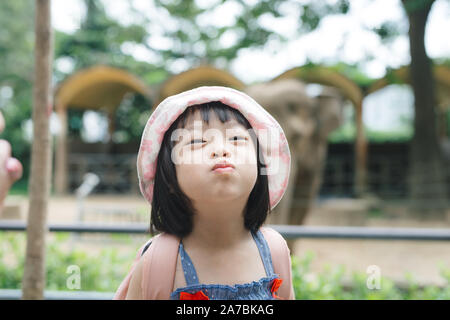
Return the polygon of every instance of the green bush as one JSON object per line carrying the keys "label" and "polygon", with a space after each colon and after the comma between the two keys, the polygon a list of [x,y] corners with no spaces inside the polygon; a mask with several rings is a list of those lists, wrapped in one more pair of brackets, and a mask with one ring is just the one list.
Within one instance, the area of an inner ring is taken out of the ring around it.
{"label": "green bush", "polygon": [[[450,299],[450,285],[441,288],[436,286],[427,286],[421,289],[411,273],[405,275],[407,283],[406,287],[402,288],[397,287],[394,282],[384,277],[380,281],[380,289],[368,289],[366,282],[368,275],[361,272],[353,272],[349,277],[345,278],[345,268],[341,265],[332,267],[325,265],[324,270],[316,273],[311,272],[311,264],[314,258],[314,253],[309,251],[303,257],[291,256],[293,282],[296,299],[317,300],[356,300],[385,300]],[[120,254],[113,244],[96,254],[89,254],[79,249],[71,250],[63,250],[61,245],[70,242],[70,234],[64,233],[55,233],[47,242],[46,271],[46,290],[57,290],[68,291],[67,280],[72,274],[66,272],[69,266],[74,265],[79,266],[81,273],[81,291],[115,292],[129,270],[142,241],[133,241],[132,237],[127,235],[114,235],[111,239],[112,243],[126,243],[131,248],[124,254]],[[20,289],[24,268],[26,240],[24,233],[4,232],[0,234],[0,289]],[[450,284],[450,270],[442,265],[439,265],[442,277]]]}
{"label": "green bush", "polygon": [[326,265],[323,271],[315,274],[310,271],[310,267],[314,257],[314,253],[309,250],[301,259],[295,256],[291,256],[293,282],[296,299],[317,300],[415,300],[450,300],[450,269],[440,266],[440,273],[447,283],[443,288],[431,285],[420,288],[417,282],[410,273],[405,275],[407,282],[406,287],[398,288],[393,281],[385,277],[380,276],[380,289],[369,289],[367,285],[368,274],[360,272],[353,272],[350,277],[350,280],[344,281],[345,271],[344,266],[340,265],[333,268]]}
{"label": "green bush", "polygon": [[[129,270],[137,252],[139,245],[134,247],[130,244],[130,251],[126,254],[119,254],[115,247],[101,249],[99,253],[89,255],[85,252],[79,249],[75,249],[69,252],[64,252],[58,244],[69,241],[70,234],[57,234],[54,240],[50,240],[47,244],[46,267],[46,290],[68,290],[67,285],[67,280],[73,273],[68,272],[68,267],[72,265],[79,267],[80,273],[81,286],[80,290],[87,291],[112,292],[116,291],[121,282]],[[0,233],[0,288],[16,289],[20,289],[24,268],[26,239],[24,234],[12,233]]]}

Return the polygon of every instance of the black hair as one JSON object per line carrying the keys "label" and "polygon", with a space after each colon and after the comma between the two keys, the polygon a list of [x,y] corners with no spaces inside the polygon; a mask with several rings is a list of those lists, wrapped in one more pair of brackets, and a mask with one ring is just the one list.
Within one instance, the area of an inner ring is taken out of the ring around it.
{"label": "black hair", "polygon": [[[185,127],[187,118],[196,111],[200,110],[203,121],[209,124],[209,117],[212,110],[221,122],[225,123],[233,118],[248,130],[252,128],[247,119],[237,110],[219,101],[189,106],[171,125],[164,135],[158,156],[155,176],[150,223],[150,233],[154,234],[158,231],[175,235],[181,239],[191,233],[193,226],[193,215],[195,211],[190,200],[182,191],[177,180],[175,165],[171,159],[172,150],[176,143],[171,137],[174,130],[180,127]],[[258,176],[254,187],[249,196],[244,215],[244,227],[255,234],[262,225],[271,211],[270,206],[268,179],[266,174],[261,175],[261,169],[267,167],[259,148],[259,142],[253,130],[249,130],[252,139],[256,148],[257,158]]]}

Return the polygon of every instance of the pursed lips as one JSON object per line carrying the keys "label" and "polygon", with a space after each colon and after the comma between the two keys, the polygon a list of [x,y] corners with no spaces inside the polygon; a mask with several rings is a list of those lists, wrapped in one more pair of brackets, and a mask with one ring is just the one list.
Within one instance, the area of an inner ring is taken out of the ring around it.
{"label": "pursed lips", "polygon": [[229,163],[219,163],[215,165],[214,166],[212,169],[213,171],[217,169],[222,169],[229,168],[229,170],[234,169],[234,165],[233,165]]}

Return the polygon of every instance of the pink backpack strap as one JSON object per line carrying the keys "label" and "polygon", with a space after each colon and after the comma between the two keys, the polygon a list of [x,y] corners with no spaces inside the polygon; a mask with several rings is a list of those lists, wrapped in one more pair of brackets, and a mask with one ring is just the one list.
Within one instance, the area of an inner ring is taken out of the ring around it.
{"label": "pink backpack strap", "polygon": [[143,245],[142,245],[138,251],[136,256],[132,264],[130,271],[120,285],[115,294],[113,298],[113,300],[125,300],[126,297],[133,272],[140,258],[141,258],[142,252],[147,244],[153,240],[153,238]]}
{"label": "pink backpack strap", "polygon": [[274,270],[283,280],[283,281],[278,291],[278,296],[284,299],[294,300],[295,296],[292,283],[292,279],[291,262],[290,251],[284,238],[277,231],[272,228],[266,227],[261,227],[261,231],[269,246]]}
{"label": "pink backpack strap", "polygon": [[180,240],[178,237],[167,233],[162,233],[155,237],[154,236],[152,243],[143,256],[145,269],[143,269],[142,284],[142,291],[143,299],[150,300],[169,300],[173,287],[175,277],[176,265]]}

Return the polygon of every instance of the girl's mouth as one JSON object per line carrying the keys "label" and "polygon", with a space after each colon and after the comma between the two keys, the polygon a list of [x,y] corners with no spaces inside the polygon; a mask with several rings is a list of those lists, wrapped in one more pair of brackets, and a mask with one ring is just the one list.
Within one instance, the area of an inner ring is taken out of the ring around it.
{"label": "girl's mouth", "polygon": [[231,172],[235,169],[233,167],[229,166],[225,167],[219,167],[213,170],[213,172],[220,173],[226,173]]}
{"label": "girl's mouth", "polygon": [[214,171],[218,169],[234,169],[234,165],[231,163],[226,161],[222,161],[220,162],[215,164],[212,169]]}

